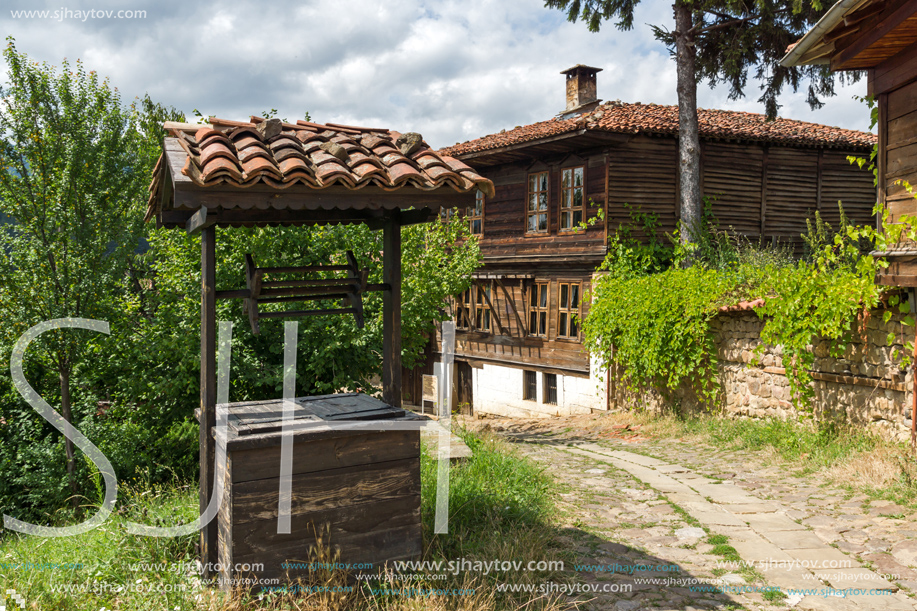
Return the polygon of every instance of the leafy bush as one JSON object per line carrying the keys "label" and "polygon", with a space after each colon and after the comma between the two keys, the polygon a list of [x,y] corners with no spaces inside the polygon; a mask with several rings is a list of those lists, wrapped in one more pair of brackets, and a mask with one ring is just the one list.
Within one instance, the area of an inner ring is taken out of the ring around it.
{"label": "leafy bush", "polygon": [[917,219],[902,217],[896,225],[888,223],[888,212],[883,212],[883,231],[850,225],[841,209],[841,224],[835,231],[817,215],[804,238],[807,247],[804,256],[795,261],[788,247],[755,245],[718,228],[707,204],[704,226],[690,230],[695,242],[682,246],[676,233],[669,268],[657,272],[658,262],[647,263],[645,247],[628,243],[629,230],[612,239],[609,255],[602,268],[610,273],[597,280],[594,303],[583,325],[586,346],[607,363],[614,361],[625,366],[625,380],[632,388],[647,385],[670,391],[686,383],[694,387],[702,399],[710,404],[717,394],[716,365],[710,322],[719,307],[764,297],[764,304],[754,310],[765,322],[761,335],[763,343],[782,346],[793,399],[797,407],[806,407],[812,394],[810,371],[815,357],[810,345],[816,336],[830,341],[833,354],[842,353],[851,340],[851,326],[859,313],[878,304],[883,288],[875,284],[875,275],[883,264],[867,253],[916,236]]}

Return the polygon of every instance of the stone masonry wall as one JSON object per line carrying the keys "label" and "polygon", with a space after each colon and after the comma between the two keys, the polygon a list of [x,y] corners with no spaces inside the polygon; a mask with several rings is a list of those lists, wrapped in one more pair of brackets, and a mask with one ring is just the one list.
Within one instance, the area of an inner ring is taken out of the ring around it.
{"label": "stone masonry wall", "polygon": [[[901,324],[902,315],[896,312],[887,324],[882,321],[883,310],[874,310],[866,320],[865,327],[854,333],[854,341],[840,358],[830,357],[828,341],[818,341],[812,347],[815,353],[812,409],[818,418],[834,418],[871,429],[896,439],[909,439],[913,381],[911,372],[900,368],[900,362],[892,360],[892,351],[904,352],[903,342],[913,340],[914,329]],[[761,343],[760,332],[764,324],[754,311],[721,312],[712,322],[718,353],[718,377],[721,388],[718,407],[735,416],[759,418],[774,417],[783,419],[801,417],[791,401],[789,381],[785,373],[781,346],[766,346],[760,358],[756,359],[755,350]],[[704,409],[691,388],[681,388],[667,398],[657,391],[629,393],[619,389],[616,393],[618,407],[659,409],[676,403],[682,409],[693,410]],[[886,344],[888,333],[896,334],[892,345]]]}

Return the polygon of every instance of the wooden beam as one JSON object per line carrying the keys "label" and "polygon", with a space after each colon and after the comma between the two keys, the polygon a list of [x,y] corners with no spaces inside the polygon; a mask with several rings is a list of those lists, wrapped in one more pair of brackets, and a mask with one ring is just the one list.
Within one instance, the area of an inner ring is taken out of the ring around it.
{"label": "wooden beam", "polygon": [[190,217],[186,222],[185,229],[188,234],[192,234],[202,229],[207,224],[208,212],[208,208],[205,206],[201,206],[201,208]]}
{"label": "wooden beam", "polygon": [[383,389],[383,401],[394,407],[400,407],[402,403],[401,382],[402,371],[401,362],[401,228],[400,211],[390,211],[385,221],[383,228],[383,282],[389,285],[390,290],[383,292],[383,369],[382,373]]}
{"label": "wooden beam", "polygon": [[[877,176],[877,201],[883,205],[887,205],[887,179],[886,174],[887,170],[888,114],[888,93],[880,93],[877,100],[878,108],[878,137],[876,162]],[[876,228],[881,231],[881,215],[876,215]]]}
{"label": "wooden beam", "polygon": [[[209,504],[214,481],[215,451],[215,441],[212,434],[216,421],[217,376],[216,371],[216,318],[215,227],[211,226],[201,229],[201,262],[202,278],[201,301],[201,341],[200,402],[201,414],[199,431],[200,461],[199,497],[200,512],[202,516]],[[203,525],[201,531],[201,560],[207,572],[207,567],[215,566],[218,561],[217,538],[218,521],[213,519],[208,523]],[[205,572],[205,577],[211,576]]]}
{"label": "wooden beam", "polygon": [[503,325],[500,319],[496,309],[493,305],[487,293],[483,286],[478,286],[478,290],[482,291],[484,299],[491,311],[492,318],[497,322],[497,325],[502,335],[510,335],[506,330]]}
{"label": "wooden beam", "polygon": [[497,278],[495,281],[497,285],[501,288],[512,311],[515,317],[521,334],[525,335],[525,325],[524,325],[516,307],[516,303],[503,283],[501,279]]}
{"label": "wooden beam", "polygon": [[917,0],[905,0],[889,3],[888,7],[879,14],[864,23],[861,29],[863,35],[854,39],[852,43],[841,49],[832,57],[830,66],[832,71],[847,69],[849,64],[861,53],[877,42],[903,22],[917,12]]}
{"label": "wooden beam", "polygon": [[765,233],[767,195],[767,176],[768,154],[768,148],[764,148],[763,154],[762,165],[761,193],[760,212],[760,235],[763,240]]}
{"label": "wooden beam", "polygon": [[275,312],[266,312],[260,314],[260,318],[274,318],[297,317],[301,317],[317,315],[344,314],[351,314],[355,312],[355,308],[342,308],[338,309],[327,309],[305,310],[299,310]]}
{"label": "wooden beam", "polygon": [[[220,226],[242,226],[251,225],[262,226],[274,224],[299,225],[343,224],[366,224],[372,229],[382,229],[383,210],[279,210],[271,209],[254,211],[233,209],[219,210],[208,207],[208,223]],[[158,225],[173,228],[187,228],[188,221],[195,214],[196,210],[172,210],[161,211],[157,217]],[[402,226],[429,222],[436,217],[437,212],[429,208],[421,208],[402,212]]]}
{"label": "wooden beam", "polygon": [[817,178],[816,201],[816,210],[821,212],[822,206],[822,185],[823,165],[824,149],[819,149],[817,159]]}

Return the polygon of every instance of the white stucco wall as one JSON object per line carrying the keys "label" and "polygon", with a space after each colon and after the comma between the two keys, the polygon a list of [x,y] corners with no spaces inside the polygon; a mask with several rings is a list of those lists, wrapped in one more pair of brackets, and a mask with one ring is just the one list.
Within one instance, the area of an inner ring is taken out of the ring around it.
{"label": "white stucco wall", "polygon": [[[595,363],[592,363],[591,378],[584,378],[557,374],[557,405],[544,403],[544,373],[536,372],[537,393],[534,401],[523,399],[523,369],[487,364],[472,370],[474,412],[513,417],[539,417],[560,416],[606,409],[605,384],[596,374]],[[434,363],[434,374],[441,378],[441,363]]]}

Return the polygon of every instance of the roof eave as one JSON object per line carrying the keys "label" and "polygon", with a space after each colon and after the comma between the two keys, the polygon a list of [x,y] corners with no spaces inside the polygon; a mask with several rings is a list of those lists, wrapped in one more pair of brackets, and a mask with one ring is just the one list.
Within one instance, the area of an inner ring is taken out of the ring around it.
{"label": "roof eave", "polygon": [[800,61],[803,56],[818,43],[822,40],[822,37],[840,23],[847,14],[864,3],[864,0],[839,0],[793,47],[779,62],[781,66],[790,67],[828,63],[828,61],[821,58],[806,62]]}

